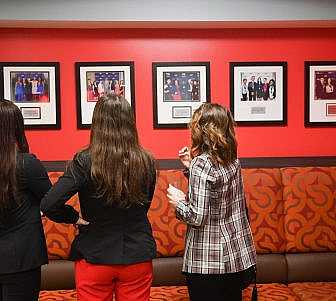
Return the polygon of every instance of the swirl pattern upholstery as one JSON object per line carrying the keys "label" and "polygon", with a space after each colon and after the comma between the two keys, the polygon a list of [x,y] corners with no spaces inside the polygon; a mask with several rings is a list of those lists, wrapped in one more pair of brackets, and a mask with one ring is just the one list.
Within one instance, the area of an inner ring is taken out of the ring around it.
{"label": "swirl pattern upholstery", "polygon": [[250,221],[257,253],[282,253],[285,249],[284,216],[284,206],[282,196],[283,188],[282,186],[280,170],[273,168],[266,169],[243,169],[242,171],[245,193],[248,206]]}
{"label": "swirl pattern upholstery", "polygon": [[336,251],[336,167],[293,167],[291,168],[282,168],[281,171],[284,188],[285,224],[285,232],[287,244],[286,249],[286,253],[309,252],[331,252]]}
{"label": "swirl pattern upholstery", "polygon": [[[59,224],[55,223],[44,217],[42,220],[44,228],[46,239],[48,251],[48,255],[49,259],[67,259],[69,255],[70,251],[71,244],[74,238],[76,233],[76,229],[73,225],[65,224]],[[48,174],[51,181],[54,184],[63,173],[57,172],[53,172]],[[74,207],[79,210],[79,205],[78,196],[76,195],[70,199],[68,203]]]}
{"label": "swirl pattern upholstery", "polygon": [[[301,300],[294,295],[286,285],[280,284],[259,284],[258,287],[258,301],[297,301]],[[186,286],[164,286],[160,287],[151,287],[150,301],[189,301],[188,290]],[[40,293],[39,301],[73,301],[77,300],[77,296],[75,290],[61,290],[57,291],[50,291],[48,292],[44,291]],[[249,301],[251,298],[252,288],[247,288],[243,293],[243,301]],[[306,299],[309,300],[331,301],[336,299]],[[320,296],[324,296],[321,293]]]}
{"label": "swirl pattern upholstery", "polygon": [[75,290],[57,290],[55,291],[42,291],[40,292],[39,301],[77,301],[77,295]]}
{"label": "swirl pattern upholstery", "polygon": [[312,301],[335,301],[336,299],[336,282],[308,282],[304,283],[297,283],[289,284],[289,288],[301,299],[299,300]]}
{"label": "swirl pattern upholstery", "polygon": [[182,256],[184,249],[184,237],[186,230],[186,225],[176,219],[174,210],[170,206],[166,195],[169,183],[186,192],[188,184],[187,180],[181,171],[171,170],[166,171],[158,171],[157,181],[153,199],[148,215],[150,221],[152,226],[153,233],[157,246],[157,256],[161,257]]}
{"label": "swirl pattern upholstery", "polygon": [[[258,301],[299,301],[302,299],[298,299],[296,295],[290,291],[289,287],[283,284],[272,283],[270,284],[259,284],[257,285],[258,291]],[[243,301],[251,301],[252,287],[248,287],[247,289],[243,291]]]}

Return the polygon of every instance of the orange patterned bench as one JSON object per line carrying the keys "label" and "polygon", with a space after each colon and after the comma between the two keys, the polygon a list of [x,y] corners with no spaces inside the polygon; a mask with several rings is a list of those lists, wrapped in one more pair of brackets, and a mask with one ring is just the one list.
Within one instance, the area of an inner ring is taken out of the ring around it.
{"label": "orange patterned bench", "polygon": [[[287,167],[283,168],[259,168],[243,169],[244,182],[252,229],[258,255],[258,276],[259,300],[286,300],[309,301],[314,300],[325,301],[336,300],[336,167]],[[186,191],[188,183],[180,170],[160,170],[153,201],[149,215],[157,245],[158,258],[154,260],[154,281],[150,300],[180,301],[189,300],[184,279],[180,272],[184,243],[185,225],[175,219],[173,210],[169,207],[166,195],[166,190],[169,183],[176,183]],[[44,218],[44,225],[50,260],[50,265],[43,267],[41,300],[76,300],[74,285],[72,263],[66,261],[71,243],[76,231],[73,226],[56,224]],[[57,180],[61,173],[52,171],[49,175],[52,181]],[[252,290],[248,289],[244,291],[244,300],[248,300]],[[75,196],[70,202],[78,207],[78,200]]]}

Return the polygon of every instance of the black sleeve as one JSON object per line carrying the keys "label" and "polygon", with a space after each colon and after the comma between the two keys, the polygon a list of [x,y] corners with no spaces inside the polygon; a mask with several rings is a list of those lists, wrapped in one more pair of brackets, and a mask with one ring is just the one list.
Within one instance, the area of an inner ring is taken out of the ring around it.
{"label": "black sleeve", "polygon": [[150,181],[148,185],[148,201],[151,202],[154,194],[156,183],[157,177],[155,163],[153,162],[151,169],[151,174]]}
{"label": "black sleeve", "polygon": [[28,155],[24,155],[23,160],[24,169],[27,186],[29,190],[32,194],[37,202],[40,203],[45,194],[49,191],[51,187],[51,183],[47,173],[43,165],[35,156],[31,154],[26,154]]}
{"label": "black sleeve", "polygon": [[89,168],[84,160],[79,159],[80,155],[77,155],[70,163],[64,174],[59,179],[46,196],[42,199],[41,206],[41,211],[50,219],[56,222],[61,223],[65,223],[72,224],[76,223],[79,217],[79,213],[72,206],[64,204],[74,195],[87,183],[88,175],[90,172]]}
{"label": "black sleeve", "polygon": [[190,171],[189,168],[185,168],[182,172],[183,172],[184,176],[189,180],[190,175]]}

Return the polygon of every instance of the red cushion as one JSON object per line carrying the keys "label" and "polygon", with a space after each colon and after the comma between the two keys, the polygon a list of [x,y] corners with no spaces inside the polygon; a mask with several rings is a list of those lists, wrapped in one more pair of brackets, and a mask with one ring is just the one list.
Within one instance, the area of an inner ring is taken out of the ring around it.
{"label": "red cushion", "polygon": [[40,294],[39,301],[77,301],[77,295],[75,290],[58,290],[56,291],[41,291]]}
{"label": "red cushion", "polygon": [[281,169],[283,181],[284,189],[285,223],[285,233],[287,242],[286,251],[290,253],[303,252],[331,252],[336,251],[336,167],[293,167]]}
{"label": "red cushion", "polygon": [[[257,285],[258,293],[258,301],[300,301],[287,286],[283,284],[274,283],[272,284],[259,284]],[[250,301],[251,299],[252,287],[250,287],[243,291],[243,301]]]}
{"label": "red cushion", "polygon": [[266,169],[243,169],[242,171],[245,193],[248,205],[251,227],[256,248],[257,253],[282,253],[285,249],[284,214],[283,190],[280,170],[275,168],[270,168]]}
{"label": "red cushion", "polygon": [[180,221],[176,219],[175,212],[169,204],[167,196],[167,189],[169,184],[174,184],[186,192],[188,183],[187,180],[181,171],[171,170],[160,170],[158,173],[158,177],[155,191],[152,203],[148,215],[152,227],[153,233],[157,246],[158,257],[181,256],[184,250],[184,238],[186,229],[186,225]]}

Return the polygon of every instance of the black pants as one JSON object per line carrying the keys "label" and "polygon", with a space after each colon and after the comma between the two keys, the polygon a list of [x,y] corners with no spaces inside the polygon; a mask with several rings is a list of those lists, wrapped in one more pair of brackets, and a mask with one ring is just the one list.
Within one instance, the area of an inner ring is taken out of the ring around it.
{"label": "black pants", "polygon": [[39,268],[27,271],[10,274],[0,274],[0,301],[36,301],[38,300],[41,282],[41,268]]}
{"label": "black pants", "polygon": [[217,301],[242,301],[241,278],[240,273],[224,274],[190,274],[186,273],[186,276],[190,300],[193,301],[202,301],[206,300]]}

